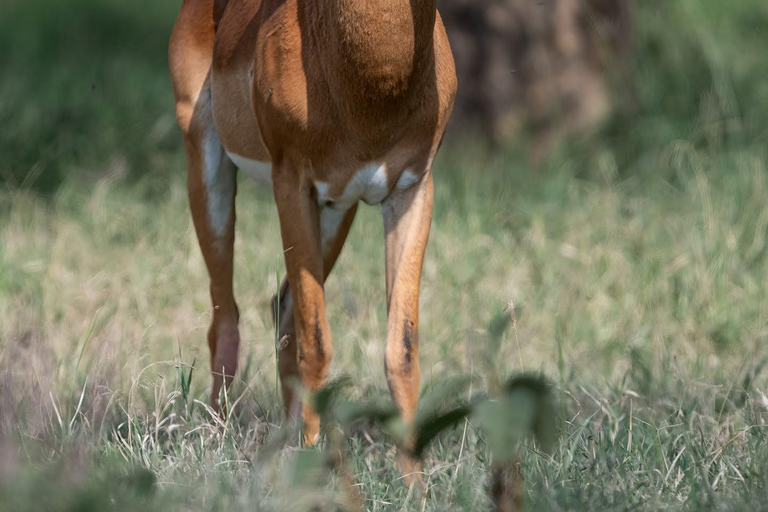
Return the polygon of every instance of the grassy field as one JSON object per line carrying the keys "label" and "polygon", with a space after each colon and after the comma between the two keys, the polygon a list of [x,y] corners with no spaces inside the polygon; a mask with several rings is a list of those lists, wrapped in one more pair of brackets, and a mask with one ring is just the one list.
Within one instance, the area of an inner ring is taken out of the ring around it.
{"label": "grassy field", "polygon": [[[435,165],[436,209],[422,286],[421,361],[425,394],[453,376],[472,376],[474,390],[486,388],[493,377],[541,370],[553,383],[558,402],[558,442],[548,455],[531,442],[520,451],[530,510],[768,510],[768,240],[768,72],[763,49],[768,47],[768,6],[760,0],[729,4],[715,0],[647,1],[637,8],[636,77],[643,107],[633,119],[618,115],[597,137],[567,145],[541,169],[531,170],[514,146],[490,159],[479,143],[449,140]],[[299,510],[338,499],[339,477],[302,477],[313,453],[279,445],[280,405],[276,397],[274,341],[269,305],[282,264],[276,210],[267,192],[243,180],[238,197],[236,292],[241,309],[241,372],[232,392],[233,412],[223,430],[205,408],[209,380],[206,332],[210,315],[206,273],[188,214],[181,147],[166,68],[166,43],[179,2],[6,0],[0,8],[0,156],[0,510],[30,511],[133,510]],[[347,440],[351,470],[368,510],[485,510],[488,506],[489,452],[483,430],[466,421],[437,439],[428,451],[425,466],[426,498],[410,492],[399,482],[391,440],[379,428],[359,423]],[[333,374],[353,377],[352,398],[373,401],[388,396],[383,369],[385,313],[383,235],[379,210],[363,207],[327,291],[334,342]],[[512,301],[517,324],[497,342],[488,327]]]}

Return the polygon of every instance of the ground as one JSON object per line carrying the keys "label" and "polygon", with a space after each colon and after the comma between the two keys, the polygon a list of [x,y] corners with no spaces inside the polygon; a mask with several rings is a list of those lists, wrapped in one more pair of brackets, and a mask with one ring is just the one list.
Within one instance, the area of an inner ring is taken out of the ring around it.
{"label": "ground", "polygon": [[[568,144],[539,168],[531,167],[514,144],[494,157],[472,138],[447,140],[435,165],[436,208],[422,285],[421,354],[424,394],[457,375],[473,376],[471,391],[484,390],[494,378],[540,371],[554,384],[559,439],[549,454],[530,441],[520,449],[527,505],[532,510],[762,510],[768,502],[767,250],[768,208],[768,73],[761,50],[768,42],[768,8],[757,0],[727,6],[715,0],[681,1],[674,5],[655,0],[638,7],[635,72],[643,106],[631,117],[619,113],[598,135]],[[275,342],[269,303],[282,267],[276,210],[268,192],[242,179],[238,197],[236,292],[241,310],[241,372],[229,398],[234,412],[222,427],[204,406],[209,383],[206,331],[210,316],[206,274],[189,217],[184,182],[184,163],[165,63],[165,47],[178,2],[129,5],[115,0],[11,1],[0,8],[0,69],[0,155],[0,390],[0,501],[15,510],[285,510],[336,499],[340,479],[302,476],[314,456],[280,440],[280,410],[275,381]],[[467,421],[438,437],[428,450],[424,466],[427,496],[408,491],[399,481],[391,438],[363,421],[346,437],[351,472],[369,510],[485,510],[490,458],[484,431]],[[334,343],[333,374],[352,376],[351,398],[362,401],[387,399],[383,362],[385,319],[383,232],[379,209],[363,206],[327,290]],[[512,302],[515,324],[499,339],[491,335],[493,322]]]}

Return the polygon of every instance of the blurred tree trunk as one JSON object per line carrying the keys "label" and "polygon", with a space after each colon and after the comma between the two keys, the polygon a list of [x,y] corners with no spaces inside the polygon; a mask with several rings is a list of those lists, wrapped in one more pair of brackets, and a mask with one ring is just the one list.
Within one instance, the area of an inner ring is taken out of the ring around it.
{"label": "blurred tree trunk", "polygon": [[451,127],[451,133],[475,130],[486,136],[493,147],[506,142],[523,132],[531,137],[530,157],[540,162],[567,134],[591,132],[605,120],[612,107],[608,84],[615,79],[630,84],[631,30],[631,8],[628,0],[444,0],[440,8],[455,55],[459,77],[459,91]]}

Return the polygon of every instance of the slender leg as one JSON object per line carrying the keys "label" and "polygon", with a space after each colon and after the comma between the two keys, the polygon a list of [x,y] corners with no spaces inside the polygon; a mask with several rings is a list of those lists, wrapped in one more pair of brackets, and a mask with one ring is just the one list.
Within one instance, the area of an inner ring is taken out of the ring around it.
{"label": "slender leg", "polygon": [[[428,171],[417,184],[405,190],[397,192],[385,200],[382,206],[386,241],[386,270],[388,318],[385,357],[385,371],[392,396],[406,422],[412,422],[415,416],[418,402],[420,379],[418,326],[419,302],[419,288],[423,261],[431,223],[433,199],[433,185],[431,171]],[[400,467],[408,483],[419,477],[407,477],[419,470],[418,464],[406,457],[400,456]]]}
{"label": "slender leg", "polygon": [[[321,212],[312,193],[312,187],[303,181],[297,169],[283,164],[276,164],[274,175],[274,192],[279,215],[289,284],[292,299],[296,332],[298,368],[303,387],[312,392],[319,390],[324,383],[330,366],[332,344],[326,314],[323,284],[324,280],[323,242],[321,228]],[[307,402],[302,407],[304,426],[304,444],[315,444],[319,437],[319,418]]]}
{"label": "slender leg", "polygon": [[[287,278],[282,281],[279,300],[280,314],[279,338],[284,341],[279,356],[279,371],[284,405],[286,414],[298,417],[300,404],[294,393],[295,383],[299,382],[299,374],[293,299]],[[357,211],[357,204],[348,210],[340,211],[327,208],[320,211],[320,229],[322,240],[327,241],[323,246],[323,268],[324,280],[327,279],[340,254],[351,227]],[[274,319],[278,300],[276,295],[272,302],[272,311]]]}
{"label": "slender leg", "polygon": [[210,292],[213,309],[213,318],[208,334],[213,380],[211,403],[216,410],[220,407],[219,396],[223,384],[229,385],[236,371],[239,340],[238,320],[239,312],[233,294],[233,254],[235,215],[236,169],[225,155],[211,119],[209,93],[204,88],[195,107],[191,122],[183,132],[188,165],[187,183],[191,212],[199,243],[210,276]]}

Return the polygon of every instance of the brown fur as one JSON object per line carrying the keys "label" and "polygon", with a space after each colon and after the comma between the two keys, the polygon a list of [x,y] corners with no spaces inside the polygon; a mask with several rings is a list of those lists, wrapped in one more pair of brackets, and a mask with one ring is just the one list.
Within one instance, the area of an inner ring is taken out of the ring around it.
{"label": "brown fur", "polygon": [[[184,0],[170,43],[170,67],[177,103],[177,114],[187,150],[190,205],[199,241],[210,275],[214,318],[209,336],[214,378],[212,402],[216,405],[220,387],[231,380],[237,368],[238,314],[232,291],[232,256],[234,236],[234,169],[225,155],[220,163],[213,189],[205,169],[218,140],[227,151],[252,160],[270,162],[288,273],[278,306],[294,321],[281,322],[281,336],[287,336],[287,345],[280,355],[280,371],[286,408],[297,410],[290,380],[299,377],[304,387],[314,391],[323,385],[331,359],[331,338],[325,312],[324,281],[336,261],[355,215],[356,207],[350,208],[330,243],[322,245],[316,182],[328,183],[330,198],[340,197],[357,171],[372,162],[385,165],[390,194],[382,204],[386,229],[388,321],[386,357],[387,377],[395,401],[408,421],[414,417],[419,391],[418,338],[418,296],[421,268],[431,220],[432,198],[431,164],[454,104],[456,80],[452,55],[434,0]],[[223,235],[213,230],[208,211],[212,205],[230,205],[229,223]],[[319,431],[319,420],[307,403],[303,407],[305,440],[315,442]],[[420,177],[414,185],[401,190],[393,187],[405,169]],[[405,472],[416,467],[406,463]]]}

